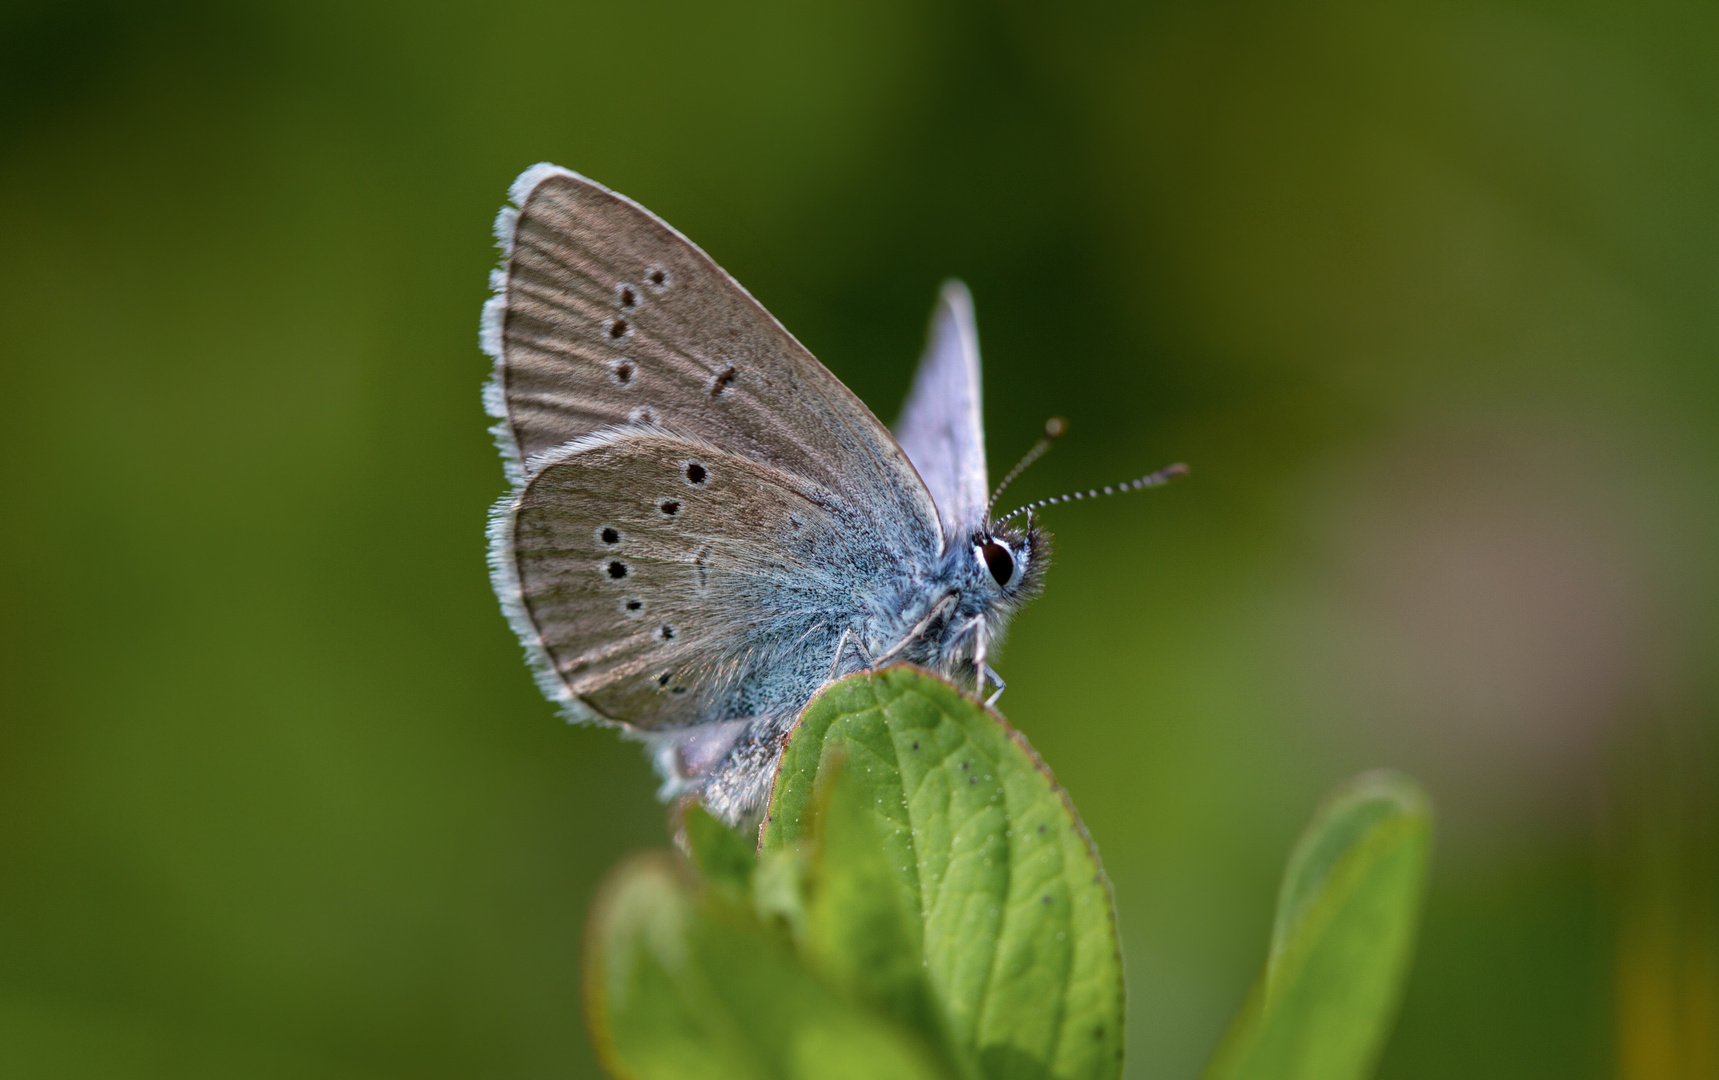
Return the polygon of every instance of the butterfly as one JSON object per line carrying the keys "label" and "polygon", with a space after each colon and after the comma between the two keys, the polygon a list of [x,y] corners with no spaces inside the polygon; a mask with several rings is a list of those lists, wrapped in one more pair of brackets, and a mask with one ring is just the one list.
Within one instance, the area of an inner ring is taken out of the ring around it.
{"label": "butterfly", "polygon": [[1003,684],[987,664],[1011,616],[1041,588],[1050,540],[1027,513],[1022,524],[991,518],[982,426],[980,359],[971,298],[960,282],[946,283],[934,312],[928,345],[893,433],[732,278],[683,235],[631,200],[564,168],[540,163],[518,177],[494,228],[503,257],[482,316],[481,345],[495,365],[483,397],[512,488],[490,515],[489,559],[494,589],[543,690],[570,720],[611,725],[648,745],[669,797],[694,795],[731,824],[755,817],[766,799],[783,741],[800,711],[823,684],[853,672],[898,662],[913,662],[978,690]]}

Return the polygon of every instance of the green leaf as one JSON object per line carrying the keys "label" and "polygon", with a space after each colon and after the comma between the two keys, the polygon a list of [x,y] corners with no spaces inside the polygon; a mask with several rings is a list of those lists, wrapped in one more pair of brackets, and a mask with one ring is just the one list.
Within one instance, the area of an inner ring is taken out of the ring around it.
{"label": "green leaf", "polygon": [[739,832],[723,823],[697,803],[686,807],[681,820],[681,844],[706,881],[739,896],[744,896],[750,887],[755,865],[755,847]]}
{"label": "green leaf", "polygon": [[1419,920],[1431,831],[1431,806],[1415,783],[1393,773],[1368,773],[1340,787],[1326,799],[1296,845],[1283,880],[1266,969],[1205,1074],[1207,1080],[1358,1080],[1369,1075],[1388,1033],[1409,967]]}
{"label": "green leaf", "polygon": [[803,941],[805,935],[808,852],[799,846],[760,853],[753,876],[753,906],[755,914],[766,923],[784,926],[794,941]]}
{"label": "green leaf", "polygon": [[[1119,1076],[1122,1050],[1122,976],[1111,896],[1094,848],[1068,799],[1024,740],[991,711],[942,680],[909,667],[845,678],[809,705],[787,744],[761,837],[764,854],[816,842],[820,793],[839,766],[852,784],[852,805],[869,817],[914,951],[919,956],[956,1060],[977,1061],[985,1077],[1078,1080]],[[841,920],[830,913],[808,922],[809,950],[838,965],[854,945],[835,940]],[[853,892],[868,892],[875,904],[888,890],[842,886],[856,924],[883,917],[877,908],[862,909]],[[838,808],[833,829],[851,829]],[[826,833],[826,846],[847,843]]]}
{"label": "green leaf", "polygon": [[592,911],[586,961],[586,1003],[600,1061],[613,1077],[636,1080],[951,1080],[951,1075],[921,1041],[888,1020],[844,1002],[796,959],[788,942],[734,904],[712,903],[669,855],[649,854],[625,862],[612,873]]}
{"label": "green leaf", "polygon": [[856,1001],[871,1006],[919,1033],[949,1061],[962,1060],[961,1074],[978,1075],[968,1055],[953,1044],[926,977],[916,919],[908,911],[900,881],[866,801],[869,795],[848,768],[837,768],[820,789],[815,824],[816,841],[804,880],[805,912],[798,939],[809,962],[831,983]]}

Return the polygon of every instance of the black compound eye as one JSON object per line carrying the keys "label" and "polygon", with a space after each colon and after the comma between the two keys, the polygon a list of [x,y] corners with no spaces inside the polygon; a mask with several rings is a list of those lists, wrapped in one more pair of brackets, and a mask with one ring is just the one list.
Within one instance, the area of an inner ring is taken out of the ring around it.
{"label": "black compound eye", "polygon": [[1015,575],[1016,568],[1013,556],[1007,547],[994,539],[986,538],[980,545],[981,555],[992,576],[1000,587],[1007,587]]}

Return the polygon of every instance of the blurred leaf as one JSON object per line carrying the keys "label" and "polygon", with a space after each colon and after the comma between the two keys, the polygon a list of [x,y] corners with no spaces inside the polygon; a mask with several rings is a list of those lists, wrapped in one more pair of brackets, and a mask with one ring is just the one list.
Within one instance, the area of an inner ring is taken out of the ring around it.
{"label": "blurred leaf", "polygon": [[1369,1074],[1383,1045],[1407,975],[1419,918],[1431,828],[1431,808],[1417,784],[1393,773],[1366,773],[1331,793],[1292,851],[1283,882],[1266,970],[1206,1072],[1206,1080],[1356,1080]]}
{"label": "blurred leaf", "polygon": [[799,845],[760,853],[754,870],[752,899],[755,915],[766,923],[782,922],[795,941],[804,941],[806,914],[805,898],[807,870],[807,852]]}
{"label": "blurred leaf", "polygon": [[[1111,896],[1097,856],[1071,804],[1022,737],[985,708],[947,683],[912,668],[899,667],[851,677],[828,689],[806,709],[784,753],[761,839],[765,855],[819,838],[819,803],[832,803],[822,843],[842,850],[844,880],[829,876],[816,883],[807,939],[837,972],[862,968],[865,945],[851,936],[860,924],[886,925],[889,893],[908,916],[901,928],[918,952],[951,1042],[991,1077],[1116,1077],[1121,1068],[1123,987]],[[896,973],[877,973],[870,990],[912,1016],[912,992]],[[838,764],[846,778],[824,795]],[[873,840],[865,840],[857,825],[869,817]],[[876,842],[881,860],[862,852]],[[835,875],[833,857],[819,871]]]}
{"label": "blurred leaf", "polygon": [[786,941],[730,905],[706,903],[696,887],[668,857],[653,854],[634,858],[613,872],[592,913],[586,971],[588,1016],[600,1059],[612,1075],[629,1080],[820,1080],[949,1080],[930,1052],[891,1023],[842,1001],[797,961]]}
{"label": "blurred leaf", "polygon": [[701,805],[695,803],[687,807],[681,821],[681,841],[688,855],[708,882],[743,896],[749,890],[756,862],[754,848],[741,833],[729,827],[713,816]]}

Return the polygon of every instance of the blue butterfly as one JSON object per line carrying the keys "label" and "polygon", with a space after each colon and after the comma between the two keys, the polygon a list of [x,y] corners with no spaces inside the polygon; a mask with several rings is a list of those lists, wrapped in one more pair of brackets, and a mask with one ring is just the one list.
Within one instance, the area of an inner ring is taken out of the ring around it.
{"label": "blue butterfly", "polygon": [[[901,661],[918,664],[979,690],[1003,684],[987,664],[1010,618],[1041,586],[1050,548],[1042,528],[992,518],[982,431],[980,359],[971,299],[960,282],[945,284],[932,320],[929,342],[894,434],[701,249],[639,205],[569,170],[543,163],[520,175],[495,226],[504,257],[483,315],[481,341],[496,364],[484,398],[513,489],[493,510],[489,534],[492,584],[544,691],[571,720],[613,725],[650,746],[668,797],[694,793],[730,823],[754,817],[766,799],[783,740],[801,709],[823,684],[852,672]],[[1178,472],[1174,466],[1128,486],[1151,486]]]}

